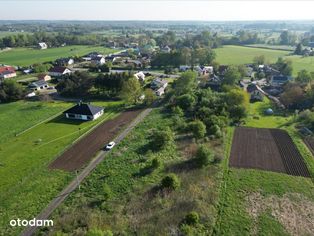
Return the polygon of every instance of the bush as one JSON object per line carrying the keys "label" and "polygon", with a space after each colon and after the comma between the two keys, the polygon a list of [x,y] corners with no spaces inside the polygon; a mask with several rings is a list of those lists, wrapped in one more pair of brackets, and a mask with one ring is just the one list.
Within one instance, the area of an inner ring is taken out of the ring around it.
{"label": "bush", "polygon": [[213,162],[213,155],[210,149],[204,145],[200,145],[198,148],[196,156],[196,159],[198,166],[202,167],[206,166],[212,162]]}
{"label": "bush", "polygon": [[178,116],[181,117],[184,115],[184,111],[178,106],[176,106],[172,108],[173,115],[174,114]]}
{"label": "bush", "polygon": [[111,198],[112,197],[112,193],[111,189],[108,184],[104,183],[103,186],[103,196],[105,201]]}
{"label": "bush", "polygon": [[175,190],[179,188],[181,183],[180,182],[179,177],[178,179],[177,175],[174,174],[170,174],[168,175],[162,179],[161,184],[162,188],[166,188],[170,189]]}
{"label": "bush", "polygon": [[103,230],[97,229],[90,229],[86,234],[86,236],[113,236],[113,233],[109,230],[101,231]]}
{"label": "bush", "polygon": [[184,219],[184,223],[188,225],[197,225],[199,222],[199,216],[197,212],[193,211],[192,211],[186,215]]}
{"label": "bush", "polygon": [[191,122],[189,126],[189,130],[193,133],[193,136],[197,139],[203,138],[205,136],[206,132],[206,126],[202,121],[199,120]]}
{"label": "bush", "polygon": [[156,169],[160,167],[161,165],[162,167],[162,161],[157,158],[155,158],[152,160],[151,167],[154,169]]}
{"label": "bush", "polygon": [[172,131],[168,126],[165,130],[161,131],[159,130],[155,130],[152,135],[151,147],[155,150],[161,150],[166,148],[167,146],[172,144],[174,140],[174,135]]}

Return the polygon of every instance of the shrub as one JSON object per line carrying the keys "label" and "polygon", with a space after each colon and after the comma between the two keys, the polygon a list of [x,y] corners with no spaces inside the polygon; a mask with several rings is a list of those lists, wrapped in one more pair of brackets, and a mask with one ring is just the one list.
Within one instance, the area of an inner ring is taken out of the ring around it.
{"label": "shrub", "polygon": [[202,121],[199,120],[191,122],[189,126],[189,130],[193,133],[193,136],[197,139],[203,138],[205,136],[206,132],[206,126]]}
{"label": "shrub", "polygon": [[213,155],[210,149],[204,145],[200,145],[198,148],[196,156],[196,159],[198,166],[202,167],[206,166],[212,162],[213,162]]}
{"label": "shrub", "polygon": [[184,219],[184,223],[188,225],[197,225],[199,222],[199,216],[197,212],[193,211],[192,211],[186,215]]}
{"label": "shrub", "polygon": [[162,165],[162,161],[157,158],[154,158],[152,161],[151,166],[153,169],[157,169],[158,168]]}
{"label": "shrub", "polygon": [[178,106],[176,106],[172,108],[172,110],[173,114],[178,115],[176,116],[182,117],[184,114],[183,110]]}
{"label": "shrub", "polygon": [[112,193],[111,189],[108,184],[104,183],[103,186],[103,194],[104,200],[107,200],[111,198],[112,197]]}
{"label": "shrub", "polygon": [[162,179],[161,184],[162,188],[167,188],[175,190],[179,188],[181,183],[180,182],[179,177],[178,179],[177,175],[173,174],[170,174],[168,175]]}
{"label": "shrub", "polygon": [[165,148],[169,145],[174,141],[174,135],[172,131],[168,126],[165,130],[155,130],[152,135],[151,147],[155,150],[161,150]]}

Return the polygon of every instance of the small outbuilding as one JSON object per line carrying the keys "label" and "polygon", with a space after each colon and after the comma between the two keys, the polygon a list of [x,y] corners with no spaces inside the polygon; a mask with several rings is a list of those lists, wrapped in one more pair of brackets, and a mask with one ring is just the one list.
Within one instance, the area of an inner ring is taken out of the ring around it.
{"label": "small outbuilding", "polygon": [[102,115],[103,115],[103,108],[101,107],[94,106],[90,104],[79,102],[78,104],[71,108],[63,112],[68,119],[74,119],[87,121],[90,120],[94,120],[98,118]]}
{"label": "small outbuilding", "polygon": [[274,113],[274,111],[270,108],[269,108],[265,110],[265,114],[268,115],[273,115]]}

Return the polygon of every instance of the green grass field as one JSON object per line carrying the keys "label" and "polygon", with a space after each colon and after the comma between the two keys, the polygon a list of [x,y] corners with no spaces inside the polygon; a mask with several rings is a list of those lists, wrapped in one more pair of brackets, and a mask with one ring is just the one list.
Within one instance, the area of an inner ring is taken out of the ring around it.
{"label": "green grass field", "polygon": [[[0,224],[0,235],[16,235],[22,228],[13,228],[9,226],[9,220],[15,218],[22,217],[26,219],[35,217],[64,186],[71,178],[73,174],[60,171],[49,171],[46,166],[63,151],[68,146],[94,126],[105,120],[113,118],[119,113],[121,102],[98,102],[92,103],[105,107],[105,112],[103,116],[95,121],[87,122],[71,121],[67,120],[61,115],[37,125],[24,133],[15,137],[12,134],[23,130],[72,105],[71,104],[59,102],[55,103],[48,102],[26,103],[19,102],[15,103],[0,105],[0,109],[8,109],[4,116],[1,111],[0,117],[2,122],[7,122],[10,126],[4,129],[9,133],[6,140],[0,143]],[[1,123],[1,130],[6,124]]]}
{"label": "green grass field", "polygon": [[96,51],[105,54],[107,54],[118,51],[116,50],[103,47],[99,46],[90,46],[74,45],[72,46],[68,46],[56,48],[49,48],[45,50],[34,49],[28,48],[15,48],[11,50],[0,53],[0,63],[18,66],[26,66],[38,63],[53,61],[59,58],[73,56],[81,56],[90,52]]}
{"label": "green grass field", "polygon": [[[228,168],[228,160],[231,147],[231,138],[226,147],[226,158],[224,164],[224,183],[221,188],[219,210],[219,217],[216,226],[215,235],[311,235],[313,232],[308,222],[313,221],[313,214],[308,216],[307,209],[313,209],[314,205],[314,188],[313,179],[293,176],[260,170]],[[314,174],[314,161],[313,157],[294,128],[292,121],[294,117],[283,117],[278,113],[272,116],[264,116],[264,109],[273,106],[266,98],[263,102],[258,102],[250,105],[250,114],[246,120],[246,126],[264,128],[280,128],[288,131],[297,147],[301,153],[311,173]],[[289,219],[298,219],[298,226],[294,225],[294,221]],[[230,128],[229,137],[232,136],[232,128]],[[253,119],[254,116],[260,119]]]}
{"label": "green grass field", "polygon": [[266,59],[267,63],[273,63],[277,61],[278,57],[283,57],[288,59],[292,61],[293,65],[293,75],[296,76],[298,72],[303,69],[310,71],[314,71],[314,57],[308,57],[302,58],[301,56],[289,55],[291,52],[287,51],[270,49],[239,46],[225,46],[221,48],[215,49],[217,56],[216,60],[221,64],[226,64],[228,65],[233,64],[237,65],[242,64],[252,63],[255,56],[264,55]]}

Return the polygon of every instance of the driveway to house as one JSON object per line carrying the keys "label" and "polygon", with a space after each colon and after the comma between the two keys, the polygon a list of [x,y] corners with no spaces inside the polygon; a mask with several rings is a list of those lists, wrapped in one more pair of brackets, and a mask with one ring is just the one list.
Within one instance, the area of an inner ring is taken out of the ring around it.
{"label": "driveway to house", "polygon": [[[87,176],[95,169],[98,164],[100,164],[109,152],[110,151],[100,151],[94,159],[79,173],[78,172],[77,178],[73,179],[68,186],[65,187],[56,198],[53,199],[49,204],[36,218],[43,220],[48,219],[52,212],[68,197],[70,193],[74,191]],[[136,117],[114,140],[117,144],[127,136],[133,128],[143,120],[152,110],[152,108],[147,108]],[[30,236],[34,234],[37,228],[36,226],[28,226],[21,234],[21,236]]]}

